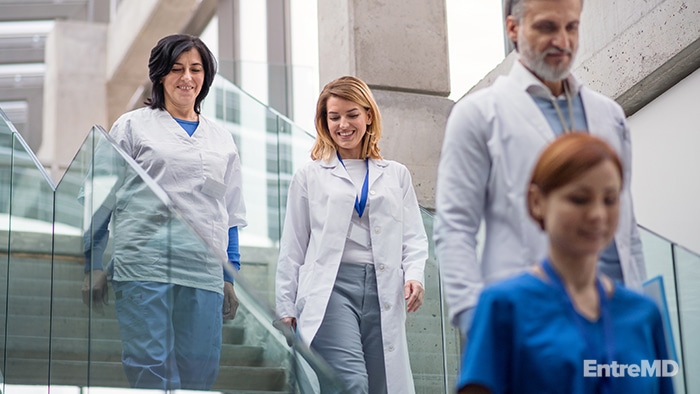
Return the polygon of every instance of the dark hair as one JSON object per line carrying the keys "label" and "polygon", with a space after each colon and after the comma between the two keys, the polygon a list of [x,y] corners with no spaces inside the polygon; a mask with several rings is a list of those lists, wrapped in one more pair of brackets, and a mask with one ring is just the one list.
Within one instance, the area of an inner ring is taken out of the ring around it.
{"label": "dark hair", "polygon": [[[611,161],[615,166],[620,176],[621,181],[623,181],[623,167],[618,155],[610,145],[601,139],[584,132],[574,132],[564,134],[556,139],[543,150],[534,168],[528,187],[535,185],[543,195],[547,195],[554,190],[566,185],[590,169],[607,160]],[[543,227],[542,219],[535,216],[532,211],[530,202],[528,198],[528,210],[531,217]]]}
{"label": "dark hair", "polygon": [[208,48],[198,37],[185,34],[173,34],[160,39],[156,45],[151,51],[148,65],[149,71],[149,78],[152,83],[152,88],[151,97],[144,103],[154,109],[165,109],[165,103],[164,88],[161,80],[171,71],[172,67],[182,53],[186,52],[195,47],[198,51],[202,60],[204,72],[204,83],[198,96],[195,101],[194,110],[198,115],[200,112],[200,105],[202,101],[207,95],[217,71],[217,66],[216,59]]}

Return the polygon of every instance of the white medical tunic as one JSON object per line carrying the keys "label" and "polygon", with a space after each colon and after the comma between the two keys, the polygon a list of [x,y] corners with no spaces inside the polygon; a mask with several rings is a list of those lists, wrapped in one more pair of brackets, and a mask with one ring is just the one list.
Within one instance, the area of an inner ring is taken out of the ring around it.
{"label": "white medical tunic", "polygon": [[239,155],[231,134],[222,127],[200,115],[199,125],[191,137],[186,132],[167,111],[142,108],[123,114],[114,124],[109,135],[167,194],[168,200],[159,199],[135,171],[126,169],[115,189],[113,279],[119,281],[151,281],[175,284],[223,293],[222,261],[226,258],[229,227],[246,225],[245,212],[241,186],[242,181]]}

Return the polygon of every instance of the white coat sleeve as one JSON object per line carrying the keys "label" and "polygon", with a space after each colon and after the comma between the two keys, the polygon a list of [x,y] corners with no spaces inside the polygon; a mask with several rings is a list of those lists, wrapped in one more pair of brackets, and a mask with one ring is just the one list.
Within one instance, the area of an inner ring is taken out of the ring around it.
{"label": "white coat sleeve", "polygon": [[283,230],[280,243],[280,251],[276,275],[276,313],[278,318],[293,317],[298,317],[295,305],[299,281],[299,268],[304,263],[310,237],[310,218],[307,188],[301,172],[297,171],[290,184],[287,200],[286,212]]}
{"label": "white coat sleeve", "polygon": [[247,225],[246,216],[246,210],[243,197],[242,182],[242,171],[240,159],[237,148],[234,142],[235,152],[225,176],[225,183],[227,187],[226,202],[228,214],[228,227],[232,227],[236,226],[240,229]]}
{"label": "white coat sleeve", "polygon": [[483,279],[480,266],[477,260],[477,235],[484,213],[487,196],[487,189],[491,167],[491,160],[487,145],[489,130],[489,124],[477,102],[476,97],[472,96],[459,101],[453,108],[448,118],[438,171],[436,199],[436,218],[434,226],[434,237],[436,245],[436,253],[443,283],[450,321],[455,325],[459,325],[460,315],[475,306],[480,292],[483,287]]}
{"label": "white coat sleeve", "polygon": [[403,191],[403,228],[402,251],[402,267],[404,274],[404,283],[410,280],[415,280],[424,285],[424,273],[425,263],[428,258],[428,244],[427,237],[420,210],[410,174],[407,168],[402,166],[402,179],[401,179]]}
{"label": "white coat sleeve", "polygon": [[627,169],[626,174],[625,186],[630,194],[629,203],[630,201],[630,213],[629,217],[631,222],[630,225],[631,232],[630,247],[632,262],[635,266],[636,275],[640,283],[631,283],[633,288],[641,288],[641,283],[647,278],[646,271],[645,261],[643,253],[643,249],[640,235],[634,212],[633,200],[631,196],[632,159],[631,133],[627,122],[623,119],[624,133],[622,141],[623,157],[623,166]]}

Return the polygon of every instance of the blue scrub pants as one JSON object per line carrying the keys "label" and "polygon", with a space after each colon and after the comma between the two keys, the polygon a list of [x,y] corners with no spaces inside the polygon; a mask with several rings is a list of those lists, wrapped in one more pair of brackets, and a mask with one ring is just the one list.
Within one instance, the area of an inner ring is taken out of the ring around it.
{"label": "blue scrub pants", "polygon": [[134,388],[163,389],[194,389],[209,390],[218,377],[222,338],[222,315],[223,295],[215,292],[165,283],[149,282],[122,282],[112,281],[116,299],[115,304],[122,342],[122,363],[130,385]]}
{"label": "blue scrub pants", "polygon": [[[358,394],[381,394],[387,392],[382,336],[380,310],[378,298],[375,268],[372,264],[341,263],[330,299],[321,325],[311,344],[311,348],[319,354],[332,368],[341,382],[345,384],[349,393]],[[321,393],[331,392],[325,389],[321,381]]]}

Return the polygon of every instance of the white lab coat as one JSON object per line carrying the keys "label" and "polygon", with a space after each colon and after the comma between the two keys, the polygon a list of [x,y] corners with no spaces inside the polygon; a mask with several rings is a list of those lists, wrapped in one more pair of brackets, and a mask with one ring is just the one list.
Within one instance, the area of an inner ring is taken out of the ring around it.
{"label": "white lab coat", "polygon": [[[529,72],[517,62],[508,77],[499,77],[492,86],[469,95],[455,104],[448,119],[438,174],[435,228],[436,252],[442,275],[450,319],[458,326],[458,314],[474,306],[484,285],[516,274],[539,262],[546,255],[547,245],[546,235],[528,215],[526,203],[526,191],[533,167],[541,151],[555,136],[542,112],[523,86],[521,73],[519,81],[512,76],[514,72]],[[572,75],[569,82],[579,87],[590,133],[606,140],[620,155],[624,169],[624,183],[621,198],[619,226],[615,238],[625,282],[628,287],[639,288],[646,275],[640,239],[634,215],[630,190],[631,168],[631,151],[630,134],[622,108],[612,100],[582,85]],[[482,218],[486,222],[482,262],[477,261],[477,234]]]}
{"label": "white lab coat", "polygon": [[[298,331],[302,340],[309,346],[320,327],[335,281],[354,208],[356,190],[347,172],[334,155],[330,161],[317,160],[308,164],[296,172],[290,186],[276,279],[276,305],[278,318],[296,317]],[[388,393],[413,393],[414,389],[408,354],[405,326],[406,313],[403,286],[407,280],[416,280],[423,283],[424,266],[428,256],[427,238],[409,172],[406,167],[396,162],[369,159],[369,181],[368,210],[372,249],[376,270]]]}
{"label": "white lab coat", "polygon": [[123,281],[131,280],[165,282],[223,293],[222,261],[226,260],[229,227],[246,225],[245,210],[241,187],[242,181],[239,155],[231,134],[222,127],[202,116],[194,134],[190,137],[168,112],[145,107],[124,114],[112,126],[109,135],[166,193],[170,201],[163,201],[137,172],[120,166],[119,180],[114,189],[114,218],[114,280]]}

